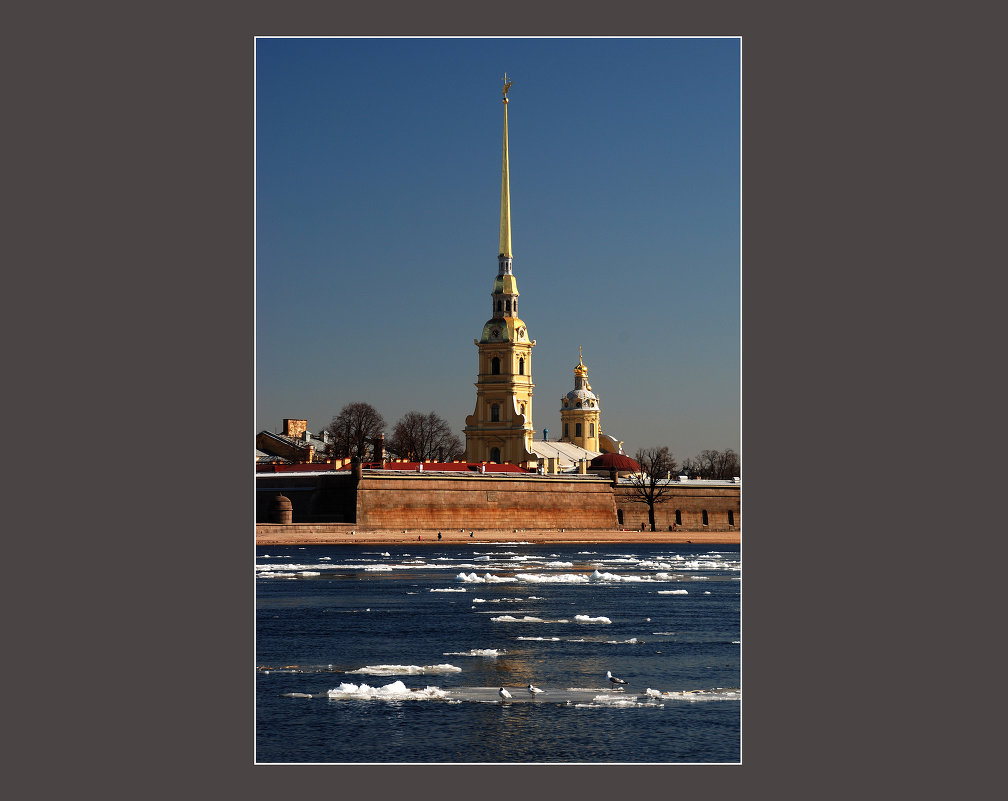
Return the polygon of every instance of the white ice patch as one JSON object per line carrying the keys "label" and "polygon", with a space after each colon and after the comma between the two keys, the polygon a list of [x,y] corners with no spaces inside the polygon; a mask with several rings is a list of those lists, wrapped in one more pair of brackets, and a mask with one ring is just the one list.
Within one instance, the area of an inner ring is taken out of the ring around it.
{"label": "white ice patch", "polygon": [[368,565],[363,568],[363,570],[369,572],[391,571],[394,569],[390,566],[386,565]]}
{"label": "white ice patch", "polygon": [[573,562],[557,561],[545,562],[544,567],[551,568],[569,568],[573,567]]}
{"label": "white ice patch", "polygon": [[606,641],[606,644],[636,644],[640,641],[636,638],[637,637],[622,641]]}
{"label": "white ice patch", "polygon": [[473,649],[468,652],[452,652],[444,653],[445,656],[461,656],[484,657],[494,658],[502,654],[506,653],[506,651],[502,649]]}
{"label": "white ice patch", "polygon": [[318,571],[314,571],[306,570],[304,571],[298,571],[298,575],[309,577],[312,576],[318,576],[322,574]]}
{"label": "white ice patch", "polygon": [[343,683],[337,688],[328,690],[328,697],[332,700],[345,700],[349,699],[364,700],[441,700],[447,698],[447,692],[436,687],[429,686],[423,690],[410,690],[400,680],[378,688],[371,687],[366,684],[357,685],[350,683]]}
{"label": "white ice patch", "polygon": [[466,588],[433,588],[428,591],[431,592],[453,592],[451,593],[459,592],[466,593]]}
{"label": "white ice patch", "polygon": [[596,582],[654,582],[660,580],[655,577],[647,576],[638,576],[634,575],[626,576],[595,570],[591,577],[591,581]]}
{"label": "white ice patch", "polygon": [[595,617],[591,617],[587,615],[575,615],[575,621],[581,623],[588,623],[611,624],[612,621],[607,617],[603,616]]}
{"label": "white ice patch", "polygon": [[472,598],[472,603],[486,603],[485,599],[478,598],[474,598],[473,600]]}
{"label": "white ice patch", "polygon": [[519,636],[515,638],[516,640],[531,641],[558,641],[561,639],[558,637],[541,637]]}
{"label": "white ice patch", "polygon": [[627,708],[656,707],[660,705],[652,701],[639,701],[634,697],[628,697],[624,695],[615,695],[601,694],[594,697],[591,703],[581,704],[575,704],[576,708],[587,708],[606,707]]}
{"label": "white ice patch", "polygon": [[546,621],[541,618],[526,615],[520,618],[514,617],[510,615],[504,615],[496,617],[491,617],[490,620],[494,622],[537,622],[541,623]]}
{"label": "white ice patch", "polygon": [[440,674],[461,672],[461,668],[448,664],[441,664],[437,665],[420,666],[412,665],[380,665],[368,666],[355,670],[344,671],[348,674],[356,674],[386,676],[391,675],[407,675]]}
{"label": "white ice patch", "polygon": [[487,573],[481,577],[474,572],[469,574],[462,572],[457,575],[458,580],[468,583],[505,583],[514,581],[514,578],[500,577]]}
{"label": "white ice patch", "polygon": [[581,583],[588,583],[590,579],[586,576],[577,574],[557,574],[553,575],[547,574],[522,573],[516,575],[514,579],[520,581],[543,584],[554,583],[570,584]]}
{"label": "white ice patch", "polygon": [[742,691],[735,689],[696,690],[660,692],[654,689],[648,688],[644,694],[649,697],[664,700],[681,700],[691,702],[740,700]]}
{"label": "white ice patch", "polygon": [[687,595],[688,591],[684,589],[679,589],[675,590],[671,590],[657,591],[657,594],[664,595]]}

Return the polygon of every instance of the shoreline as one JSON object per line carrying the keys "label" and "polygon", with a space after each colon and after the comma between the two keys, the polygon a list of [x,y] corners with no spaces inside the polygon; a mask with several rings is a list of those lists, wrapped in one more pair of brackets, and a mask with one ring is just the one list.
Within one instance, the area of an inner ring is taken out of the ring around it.
{"label": "shoreline", "polygon": [[436,529],[390,530],[363,530],[350,526],[329,527],[311,526],[256,524],[256,545],[403,545],[490,544],[510,542],[525,542],[533,544],[679,544],[741,545],[741,531],[715,532],[689,532],[605,530],[552,530],[510,529],[503,530],[441,529],[441,540]]}

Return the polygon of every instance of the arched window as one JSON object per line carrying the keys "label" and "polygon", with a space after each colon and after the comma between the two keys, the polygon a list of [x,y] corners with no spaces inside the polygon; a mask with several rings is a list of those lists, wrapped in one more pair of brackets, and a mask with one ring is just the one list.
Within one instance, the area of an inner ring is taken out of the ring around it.
{"label": "arched window", "polygon": [[524,359],[520,357],[519,362],[519,369],[518,371],[519,375],[524,375]]}
{"label": "arched window", "polygon": [[617,513],[618,524],[622,526],[624,521],[623,516],[623,510],[618,508]]}
{"label": "arched window", "polygon": [[500,375],[500,359],[496,356],[492,358],[491,365],[491,374],[496,375]]}
{"label": "arched window", "polygon": [[490,452],[490,462],[500,463],[500,449],[497,447],[493,447]]}
{"label": "arched window", "polygon": [[708,515],[707,510],[702,510],[702,524],[705,526],[709,525],[708,524]]}
{"label": "arched window", "polygon": [[497,311],[501,311],[502,309],[502,301],[499,299],[498,298],[497,305]]}
{"label": "arched window", "polygon": [[494,403],[491,407],[491,422],[499,422],[500,418],[500,406]]}
{"label": "arched window", "polygon": [[568,423],[564,423],[564,437],[567,438],[569,437],[569,425]]}
{"label": "arched window", "polygon": [[511,300],[507,298],[505,306],[507,311],[510,312],[511,308]]}
{"label": "arched window", "polygon": [[595,436],[595,425],[594,423],[590,423],[590,436],[593,437]]}
{"label": "arched window", "polygon": [[728,522],[729,526],[734,526],[734,519],[733,510],[728,510]]}
{"label": "arched window", "polygon": [[677,509],[675,511],[675,521],[676,525],[682,525],[681,510]]}
{"label": "arched window", "polygon": [[576,430],[575,436],[578,437],[582,436],[582,425],[581,423],[577,423],[575,424]]}

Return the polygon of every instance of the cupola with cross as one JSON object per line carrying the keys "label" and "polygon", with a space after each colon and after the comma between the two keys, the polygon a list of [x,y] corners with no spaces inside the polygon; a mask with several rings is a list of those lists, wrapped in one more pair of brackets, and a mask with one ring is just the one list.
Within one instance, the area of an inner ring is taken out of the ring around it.
{"label": "cupola with cross", "polygon": [[583,363],[582,351],[579,346],[579,363],[574,368],[574,389],[568,392],[561,400],[562,406],[560,411],[562,432],[561,441],[570,442],[587,450],[600,452],[599,441],[601,435],[599,399],[593,392],[587,378],[587,368]]}

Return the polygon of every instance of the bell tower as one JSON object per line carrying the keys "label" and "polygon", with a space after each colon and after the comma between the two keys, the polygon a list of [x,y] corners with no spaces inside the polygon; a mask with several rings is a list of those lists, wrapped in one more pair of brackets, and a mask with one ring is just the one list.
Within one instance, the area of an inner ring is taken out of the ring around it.
{"label": "bell tower", "polygon": [[574,388],[562,398],[561,418],[562,434],[561,441],[569,442],[591,451],[600,452],[599,441],[601,433],[599,400],[593,391],[587,379],[588,368],[583,364],[583,357],[579,346],[579,364],[574,367]]}
{"label": "bell tower", "polygon": [[536,457],[531,448],[533,436],[531,351],[536,341],[530,339],[525,324],[518,316],[518,291],[513,269],[511,237],[509,183],[507,94],[511,86],[505,74],[503,91],[504,119],[498,269],[491,294],[491,317],[484,326],[481,337],[473,340],[478,349],[478,368],[476,408],[465,420],[466,460],[474,462],[486,461],[511,463],[525,466]]}

